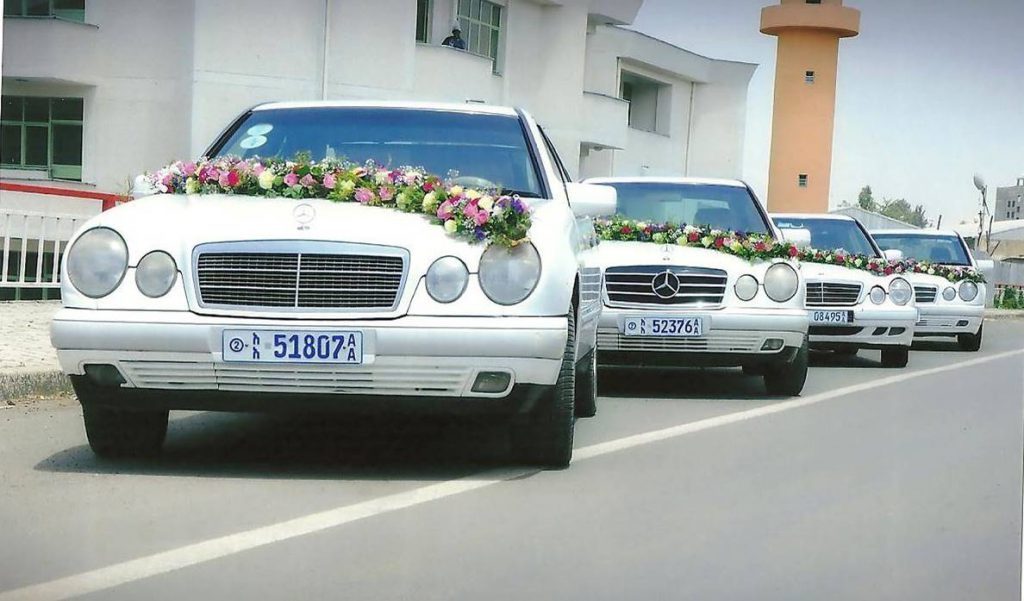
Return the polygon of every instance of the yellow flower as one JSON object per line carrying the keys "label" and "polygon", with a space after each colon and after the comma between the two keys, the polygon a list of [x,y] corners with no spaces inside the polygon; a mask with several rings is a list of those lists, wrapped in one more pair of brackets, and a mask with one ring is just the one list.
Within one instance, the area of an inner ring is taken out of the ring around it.
{"label": "yellow flower", "polygon": [[714,238],[711,236],[704,236],[701,240],[701,244],[706,247],[711,247],[714,243]]}
{"label": "yellow flower", "polygon": [[452,187],[449,191],[450,196],[459,196],[463,194],[464,188],[457,185]]}
{"label": "yellow flower", "polygon": [[457,231],[457,224],[454,220],[450,219],[444,222],[444,228],[447,233],[452,234]]}
{"label": "yellow flower", "polygon": [[356,186],[354,182],[350,180],[343,180],[336,186],[336,190],[341,198],[346,198],[350,196],[354,193]]}
{"label": "yellow flower", "polygon": [[189,177],[186,181],[186,194],[195,194],[199,192],[200,186],[198,180],[194,177]]}
{"label": "yellow flower", "polygon": [[493,207],[494,199],[490,195],[486,195],[481,197],[478,203],[479,207],[484,210],[490,212]]}
{"label": "yellow flower", "polygon": [[424,196],[422,203],[422,207],[424,212],[429,213],[436,213],[438,205],[439,205],[437,195],[435,192],[431,191]]}
{"label": "yellow flower", "polygon": [[729,246],[730,249],[734,252],[739,252],[743,249],[743,245],[738,241],[734,240]]}
{"label": "yellow flower", "polygon": [[272,188],[275,180],[275,174],[269,169],[265,169],[258,177],[258,184],[261,189],[268,190]]}
{"label": "yellow flower", "polygon": [[471,200],[481,198],[482,194],[478,191],[474,189],[470,189],[465,192],[465,197]]}

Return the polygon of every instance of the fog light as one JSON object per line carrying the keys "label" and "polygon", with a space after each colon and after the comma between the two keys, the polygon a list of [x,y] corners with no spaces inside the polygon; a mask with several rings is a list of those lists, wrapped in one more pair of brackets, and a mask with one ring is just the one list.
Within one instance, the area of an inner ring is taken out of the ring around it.
{"label": "fog light", "polygon": [[894,327],[890,329],[889,334],[891,336],[895,336],[903,334],[906,330],[906,328],[900,327]]}
{"label": "fog light", "polygon": [[965,327],[968,325],[968,321],[966,320],[960,320],[958,321],[957,322],[957,327]]}
{"label": "fog light", "polygon": [[880,336],[885,335],[888,330],[888,328],[882,327],[876,327],[873,332],[872,336]]}
{"label": "fog light", "polygon": [[507,372],[493,372],[487,371],[478,373],[472,388],[472,392],[481,393],[497,393],[504,392],[509,386],[511,379],[511,374]]}
{"label": "fog light", "polygon": [[105,387],[118,387],[126,382],[125,378],[121,374],[115,366],[107,364],[91,364],[83,366],[85,373],[94,384]]}
{"label": "fog light", "polygon": [[761,348],[762,351],[778,351],[784,347],[784,340],[775,338],[768,338],[763,344]]}

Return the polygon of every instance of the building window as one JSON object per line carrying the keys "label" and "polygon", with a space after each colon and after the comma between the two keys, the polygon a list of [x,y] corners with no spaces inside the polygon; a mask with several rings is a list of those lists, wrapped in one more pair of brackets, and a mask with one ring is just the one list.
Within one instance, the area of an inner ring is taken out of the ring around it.
{"label": "building window", "polygon": [[432,0],[417,0],[416,31],[416,41],[423,43],[429,43],[430,31],[430,19],[432,4]]}
{"label": "building window", "polygon": [[821,0],[806,0],[806,3],[809,4],[821,4]]}
{"label": "building window", "polygon": [[467,51],[489,58],[497,64],[499,52],[499,44],[501,25],[501,7],[486,0],[458,0],[458,18],[467,47]]}
{"label": "building window", "polygon": [[811,70],[809,70],[805,72],[805,83],[812,84],[814,83],[815,79],[815,71]]}
{"label": "building window", "polygon": [[73,21],[84,22],[85,18],[85,0],[4,0],[4,17],[54,17]]}
{"label": "building window", "polygon": [[667,84],[626,71],[621,72],[620,97],[628,102],[628,123],[630,128],[667,135],[669,131],[669,119],[668,110],[671,106],[671,86]]}
{"label": "building window", "polygon": [[798,174],[798,186],[805,188],[808,186],[808,174]]}
{"label": "building window", "polygon": [[83,129],[83,100],[79,98],[20,97],[4,95],[0,107],[0,168],[47,170],[52,178],[81,181]]}

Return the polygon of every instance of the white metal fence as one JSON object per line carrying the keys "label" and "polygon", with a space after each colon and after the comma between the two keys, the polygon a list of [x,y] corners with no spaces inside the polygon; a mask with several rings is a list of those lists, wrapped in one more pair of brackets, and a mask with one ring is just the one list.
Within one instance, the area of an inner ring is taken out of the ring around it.
{"label": "white metal fence", "polygon": [[46,291],[59,288],[61,260],[65,246],[74,232],[89,217],[80,215],[41,213],[0,207],[0,233],[3,237],[0,270],[0,293],[7,293],[0,297],[19,299],[23,290],[34,289],[44,289],[43,298],[47,297]]}

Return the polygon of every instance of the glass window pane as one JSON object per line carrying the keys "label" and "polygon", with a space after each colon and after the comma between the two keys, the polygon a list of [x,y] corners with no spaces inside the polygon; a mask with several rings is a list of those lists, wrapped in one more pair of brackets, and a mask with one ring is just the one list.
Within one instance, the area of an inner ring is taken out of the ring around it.
{"label": "glass window pane", "polygon": [[471,7],[470,18],[475,20],[479,20],[480,16],[480,0],[471,0]]}
{"label": "glass window pane", "polygon": [[21,16],[21,0],[6,0],[4,4],[3,16]]}
{"label": "glass window pane", "polygon": [[0,129],[0,164],[11,165],[16,165],[21,163],[21,126],[15,125],[3,125]]}
{"label": "glass window pane", "polygon": [[49,98],[31,97],[25,97],[25,121],[49,122]]}
{"label": "glass window pane", "polygon": [[490,52],[489,56],[493,59],[497,58],[498,51],[499,33],[497,30],[492,30],[491,35]]}
{"label": "glass window pane", "polygon": [[85,0],[54,0],[54,15],[66,19],[78,21],[84,21],[85,13]]}
{"label": "glass window pane", "polygon": [[26,0],[26,14],[29,16],[50,16],[50,11],[49,0]]}
{"label": "glass window pane", "polygon": [[469,16],[469,8],[470,0],[459,0],[458,14],[461,16]]}
{"label": "glass window pane", "polygon": [[481,41],[482,38],[481,27],[479,24],[474,23],[472,26],[472,40],[471,49],[474,53],[481,54],[483,53]]}
{"label": "glass window pane", "polygon": [[4,120],[21,121],[23,114],[23,98],[15,96],[3,96],[0,105],[0,119]]}
{"label": "glass window pane", "polygon": [[80,98],[53,98],[51,107],[53,120],[82,120],[83,112],[83,100]]}
{"label": "glass window pane", "polygon": [[51,128],[53,140],[52,163],[62,165],[81,165],[82,159],[82,127],[78,125],[54,124]]}
{"label": "glass window pane", "polygon": [[500,20],[501,8],[498,6],[494,6],[492,10],[491,20],[491,24],[496,27],[500,26]]}
{"label": "glass window pane", "polygon": [[33,166],[46,166],[48,163],[48,128],[43,126],[27,126],[25,138],[25,164]]}

